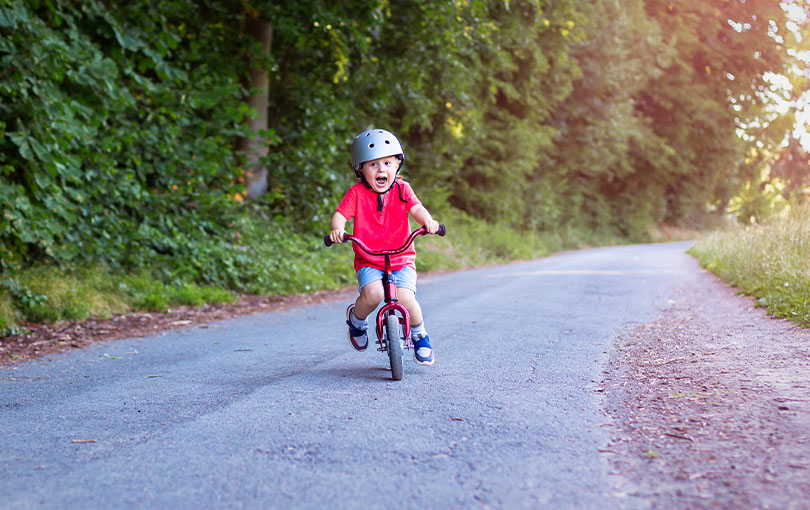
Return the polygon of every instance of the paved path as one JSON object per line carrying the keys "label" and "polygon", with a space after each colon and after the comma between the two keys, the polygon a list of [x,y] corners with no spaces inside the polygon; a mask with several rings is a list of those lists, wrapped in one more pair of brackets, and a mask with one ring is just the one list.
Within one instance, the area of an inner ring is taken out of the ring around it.
{"label": "paved path", "polygon": [[385,356],[377,352],[354,353],[345,338],[344,311],[351,296],[343,300],[229,320],[145,338],[117,341],[0,370],[0,508],[181,508],[193,504],[200,508],[638,508],[644,501],[619,498],[601,449],[608,442],[602,394],[597,391],[616,335],[656,316],[680,281],[695,268],[684,253],[687,243],[607,248],[567,253],[536,261],[421,278],[419,296],[436,352],[436,365],[427,368],[406,362],[404,381],[390,381]]}

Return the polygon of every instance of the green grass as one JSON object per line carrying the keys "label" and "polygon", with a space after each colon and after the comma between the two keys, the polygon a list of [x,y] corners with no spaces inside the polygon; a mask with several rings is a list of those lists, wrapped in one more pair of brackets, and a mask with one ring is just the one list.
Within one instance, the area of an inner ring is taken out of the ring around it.
{"label": "green grass", "polygon": [[187,283],[167,285],[146,272],[135,274],[114,273],[101,267],[89,267],[67,270],[51,266],[37,266],[0,278],[0,336],[19,332],[19,321],[42,322],[54,322],[60,320],[80,320],[90,317],[108,318],[114,314],[139,310],[162,311],[172,306],[182,304],[195,305],[233,301],[235,297],[234,293],[223,289]]}
{"label": "green grass", "polygon": [[0,292],[0,336],[4,335],[4,331],[7,333],[12,333],[16,332],[15,324],[22,318],[15,305],[13,299],[8,291]]}
{"label": "green grass", "polygon": [[[239,294],[284,295],[342,288],[356,284],[352,251],[348,244],[325,248],[322,234],[301,234],[287,220],[245,216],[237,226],[240,243],[236,245],[214,241],[201,250],[194,266],[173,267],[170,260],[155,260],[152,267],[131,271],[113,270],[99,266],[62,269],[50,266],[30,267],[14,273],[0,275],[0,336],[17,332],[20,321],[47,322],[62,320],[80,320],[91,316],[105,318],[113,314],[137,311],[162,311],[177,305],[198,305],[233,301]],[[417,238],[417,270],[422,272],[473,267],[539,258],[563,249],[619,243],[623,241],[608,234],[600,236],[586,231],[569,231],[562,235],[540,235],[518,231],[504,226],[493,226],[449,207],[433,215],[449,229],[446,237],[430,236]]]}
{"label": "green grass", "polygon": [[207,303],[221,303],[234,301],[236,297],[234,293],[224,289],[187,283],[166,284],[156,279],[146,272],[137,274],[109,275],[110,279],[117,282],[114,298],[118,298],[125,303],[125,310],[135,310],[164,311],[172,306],[183,305],[200,306]]}
{"label": "green grass", "polygon": [[734,228],[717,232],[702,238],[690,249],[690,253],[698,259],[703,267],[715,273],[729,284],[738,288],[741,292],[756,298],[759,306],[766,307],[769,314],[794,321],[804,327],[810,327],[810,206],[795,209],[788,217],[774,220],[767,224]]}

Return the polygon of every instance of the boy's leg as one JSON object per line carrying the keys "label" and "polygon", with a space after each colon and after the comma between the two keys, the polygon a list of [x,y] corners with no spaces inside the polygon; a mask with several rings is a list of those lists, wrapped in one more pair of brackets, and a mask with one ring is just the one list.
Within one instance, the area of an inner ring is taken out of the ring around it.
{"label": "boy's leg", "polygon": [[382,299],[383,293],[383,289],[381,281],[373,281],[374,276],[363,268],[358,274],[358,280],[361,285],[360,294],[355,303],[351,305],[347,308],[347,318],[346,322],[349,327],[348,338],[351,345],[356,351],[365,351],[368,345],[368,326],[367,317],[377,306]]}
{"label": "boy's leg", "polygon": [[366,284],[360,289],[360,294],[355,303],[355,314],[358,319],[365,320],[371,312],[375,310],[384,297],[383,285],[381,280],[376,280]]}
{"label": "boy's leg", "polygon": [[405,288],[398,288],[397,292],[400,303],[408,310],[411,322],[411,336],[413,341],[414,351],[414,359],[418,364],[427,365],[432,365],[434,361],[434,357],[428,334],[424,327],[422,311],[413,291]]}
{"label": "boy's leg", "polygon": [[415,298],[415,294],[412,290],[404,288],[397,288],[397,296],[400,302],[408,311],[410,318],[411,325],[421,325],[423,321],[423,317],[421,308],[418,302]]}

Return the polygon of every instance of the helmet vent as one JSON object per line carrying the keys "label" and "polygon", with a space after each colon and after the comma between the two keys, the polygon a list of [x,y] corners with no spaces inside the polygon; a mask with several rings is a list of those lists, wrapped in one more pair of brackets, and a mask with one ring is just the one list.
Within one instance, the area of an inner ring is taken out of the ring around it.
{"label": "helmet vent", "polygon": [[385,140],[386,145],[387,144],[390,144],[390,141],[389,140]]}
{"label": "helmet vent", "polygon": [[376,144],[373,143],[369,144],[369,148],[373,148],[375,145]]}

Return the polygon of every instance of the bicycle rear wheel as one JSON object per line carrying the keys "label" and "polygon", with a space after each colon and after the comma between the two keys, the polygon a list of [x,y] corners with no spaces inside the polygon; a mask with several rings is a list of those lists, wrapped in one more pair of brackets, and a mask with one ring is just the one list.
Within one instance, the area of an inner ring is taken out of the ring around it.
{"label": "bicycle rear wheel", "polygon": [[398,318],[395,314],[391,314],[386,317],[385,324],[385,331],[388,354],[391,368],[392,376],[393,380],[401,380],[403,376],[402,343],[401,340],[402,338],[401,329]]}

